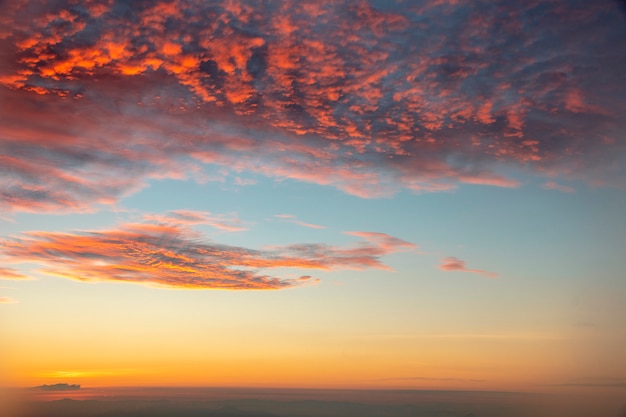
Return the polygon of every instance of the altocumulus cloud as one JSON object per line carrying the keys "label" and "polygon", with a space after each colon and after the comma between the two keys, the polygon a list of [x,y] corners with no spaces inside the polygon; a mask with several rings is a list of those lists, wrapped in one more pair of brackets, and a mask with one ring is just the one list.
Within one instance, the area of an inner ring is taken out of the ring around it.
{"label": "altocumulus cloud", "polygon": [[271,247],[261,250],[257,250],[211,242],[199,233],[180,223],[153,223],[146,222],[124,224],[110,230],[68,233],[33,232],[2,241],[4,256],[12,262],[34,262],[42,265],[42,272],[74,280],[127,282],[173,288],[250,290],[255,289],[278,289],[317,283],[316,279],[307,274],[295,279],[285,279],[261,273],[260,270],[276,268],[313,269],[330,271],[343,268],[360,270],[368,268],[391,269],[378,258],[391,253],[411,249],[415,245],[384,234],[366,234],[367,239],[351,246],[341,247],[319,244],[303,244]]}
{"label": "altocumulus cloud", "polygon": [[624,185],[625,84],[622,70],[626,65],[626,26],[615,0],[450,1],[390,2],[348,1],[131,1],[111,0],[60,1],[14,0],[0,5],[0,209],[7,211],[87,211],[115,201],[146,186],[152,177],[202,180],[207,165],[218,165],[238,173],[245,172],[328,185],[365,198],[390,195],[402,188],[420,192],[448,190],[464,183],[514,188],[520,184],[503,167],[543,176],[549,181],[583,181],[598,185]]}

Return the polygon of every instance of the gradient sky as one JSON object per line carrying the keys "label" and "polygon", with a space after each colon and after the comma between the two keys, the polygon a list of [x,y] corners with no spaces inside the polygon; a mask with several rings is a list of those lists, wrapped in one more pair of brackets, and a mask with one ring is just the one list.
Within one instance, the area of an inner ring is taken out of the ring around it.
{"label": "gradient sky", "polygon": [[381,388],[625,390],[626,386],[626,192],[626,7],[621,1],[554,0],[272,1],[14,0],[0,4],[0,379],[0,385],[27,386],[62,382],[96,386],[158,385]]}

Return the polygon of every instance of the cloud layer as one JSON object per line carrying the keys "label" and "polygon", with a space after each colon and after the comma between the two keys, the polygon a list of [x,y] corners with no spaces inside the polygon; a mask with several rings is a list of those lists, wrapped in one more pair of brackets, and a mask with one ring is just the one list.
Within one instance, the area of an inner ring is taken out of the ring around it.
{"label": "cloud layer", "polygon": [[105,281],[137,283],[172,288],[251,290],[288,288],[318,282],[307,274],[294,279],[285,279],[259,272],[268,269],[283,268],[324,270],[349,269],[360,270],[370,268],[391,269],[380,261],[380,257],[391,253],[413,249],[415,245],[385,234],[365,232],[352,233],[366,239],[352,246],[340,247],[321,244],[301,244],[271,247],[261,250],[257,250],[221,244],[210,241],[197,232],[180,223],[146,223],[125,224],[110,230],[69,233],[31,232],[19,237],[2,241],[4,257],[12,262],[34,262],[42,265],[41,272],[79,281]]}
{"label": "cloud layer", "polygon": [[361,197],[387,196],[402,188],[417,192],[447,190],[463,183],[515,188],[519,183],[502,168],[520,169],[551,178],[586,181],[598,185],[624,185],[624,79],[626,26],[617,1],[441,1],[405,2],[331,1],[153,1],[98,0],[53,2],[17,0],[0,5],[0,210],[14,211],[92,210],[95,204],[107,204],[139,189],[151,178],[194,178],[202,182],[207,163],[227,167],[235,174],[244,171],[332,186]]}

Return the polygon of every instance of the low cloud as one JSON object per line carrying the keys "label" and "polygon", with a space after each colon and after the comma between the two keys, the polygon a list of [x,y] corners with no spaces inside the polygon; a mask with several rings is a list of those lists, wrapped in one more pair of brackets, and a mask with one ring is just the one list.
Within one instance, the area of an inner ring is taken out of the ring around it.
{"label": "low cloud", "polygon": [[250,290],[287,288],[316,283],[316,279],[307,274],[294,279],[287,279],[260,272],[267,269],[282,268],[307,269],[331,271],[339,269],[361,270],[371,268],[392,269],[380,261],[382,256],[409,248],[412,244],[382,233],[354,232],[355,236],[366,237],[364,241],[344,247],[321,244],[299,244],[271,247],[260,250],[221,244],[208,240],[200,233],[183,224],[151,223],[128,223],[109,230],[68,233],[30,232],[2,242],[4,256],[14,262],[34,262],[42,265],[41,272],[73,280],[97,282],[107,281],[136,283],[169,288]]}
{"label": "low cloud", "polygon": [[489,278],[497,278],[499,274],[492,272],[488,271],[479,269],[471,269],[466,267],[466,262],[458,258],[454,257],[448,257],[441,259],[439,267],[442,271],[451,272],[455,272],[453,271],[472,273],[482,275]]}
{"label": "low cloud", "polygon": [[622,377],[595,377],[591,378],[583,378],[575,381],[557,384],[555,384],[556,386],[571,387],[607,388],[616,387],[626,387],[626,378]]}
{"label": "low cloud", "polygon": [[388,378],[380,379],[380,381],[429,381],[436,382],[440,381],[453,382],[461,382],[478,383],[483,382],[486,380],[478,379],[454,378],[445,378],[423,377],[398,377],[394,378]]}

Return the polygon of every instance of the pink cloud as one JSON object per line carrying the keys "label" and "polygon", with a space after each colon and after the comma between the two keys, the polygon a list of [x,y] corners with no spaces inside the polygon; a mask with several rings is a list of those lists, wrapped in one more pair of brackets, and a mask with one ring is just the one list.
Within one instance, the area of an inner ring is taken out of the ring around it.
{"label": "pink cloud", "polygon": [[346,232],[346,234],[359,237],[368,242],[374,243],[385,253],[390,253],[402,251],[411,251],[417,249],[417,245],[389,235],[384,233],[372,232],[359,232],[356,231],[352,232]]}
{"label": "pink cloud", "polygon": [[241,186],[248,186],[257,184],[258,181],[253,179],[247,179],[239,177],[236,177],[235,180],[235,184]]}
{"label": "pink cloud", "polygon": [[297,219],[296,216],[288,214],[278,214],[273,216],[276,218],[282,219],[288,222],[292,223],[305,227],[316,229],[323,229],[327,227],[325,226],[319,225],[311,223],[304,222]]}
{"label": "pink cloud", "polygon": [[15,270],[11,268],[4,267],[0,267],[0,279],[14,280],[29,279],[29,277],[20,273]]}
{"label": "pink cloud", "polygon": [[560,191],[566,193],[571,193],[575,191],[574,188],[557,183],[553,181],[549,181],[543,184],[543,188],[547,189]]}
{"label": "pink cloud", "polygon": [[[252,4],[192,1],[134,2],[128,14],[119,14],[112,2],[84,2],[80,11],[66,0],[34,8],[28,1],[0,5],[0,156],[0,210],[42,212],[94,211],[100,204],[112,204],[159,178],[203,181],[206,165],[216,165],[233,174],[252,173],[334,187],[363,198],[388,197],[402,189],[423,192],[447,191],[465,183],[517,188],[519,181],[502,173],[522,170],[539,176],[613,186],[624,185],[623,144],[624,87],[618,70],[626,63],[611,41],[626,35],[616,4],[580,3],[575,18],[557,3],[546,4],[539,14],[537,2],[521,4],[498,0],[489,9],[482,3],[432,1],[381,8],[370,2],[334,2],[294,1]],[[570,34],[573,22],[598,36],[581,39]],[[442,33],[441,19],[454,19],[454,30]],[[584,56],[595,56],[598,69],[591,71]],[[251,182],[236,176],[235,184],[246,185]],[[606,7],[616,8],[608,19]],[[541,16],[531,22],[525,15]]]}
{"label": "pink cloud", "polygon": [[228,216],[212,214],[206,211],[186,210],[174,210],[164,214],[146,214],[142,216],[145,220],[153,221],[161,223],[179,225],[187,225],[206,224],[221,230],[233,232],[248,230],[242,226],[242,221],[233,215]]}
{"label": "pink cloud", "polygon": [[472,273],[482,275],[489,278],[497,278],[498,274],[493,272],[477,269],[470,269],[466,267],[466,262],[462,260],[455,257],[448,257],[441,259],[439,269],[448,272],[453,272],[455,271]]}
{"label": "pink cloud", "polygon": [[485,175],[463,175],[459,177],[459,180],[464,183],[471,184],[487,185],[500,187],[507,188],[514,188],[519,187],[520,184],[519,181],[504,177],[491,174],[487,174]]}
{"label": "pink cloud", "polygon": [[261,270],[277,268],[313,269],[332,271],[338,269],[350,269],[361,270],[369,268],[391,269],[380,261],[380,257],[412,246],[412,244],[385,234],[360,232],[352,234],[366,239],[347,248],[320,244],[299,244],[274,247],[258,250],[220,244],[209,241],[201,234],[182,224],[162,223],[130,223],[108,230],[73,233],[29,232],[18,238],[7,239],[2,242],[4,255],[12,262],[34,262],[42,265],[41,272],[79,281],[103,281],[126,282],[173,288],[246,290],[251,289],[282,289],[318,281],[306,274],[296,279],[285,279],[260,272]]}

